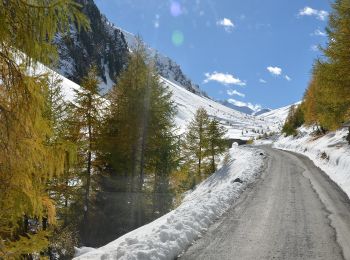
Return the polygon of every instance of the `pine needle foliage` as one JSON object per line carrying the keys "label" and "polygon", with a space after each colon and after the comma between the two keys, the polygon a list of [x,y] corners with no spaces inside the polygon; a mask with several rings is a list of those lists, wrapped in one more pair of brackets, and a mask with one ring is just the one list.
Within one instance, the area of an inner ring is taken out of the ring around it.
{"label": "pine needle foliage", "polygon": [[18,50],[26,54],[28,58],[46,63],[51,62],[56,56],[57,52],[55,47],[52,42],[57,32],[64,32],[68,31],[71,23],[75,22],[79,27],[90,28],[86,17],[80,11],[81,6],[73,0],[9,0],[7,1],[0,1],[0,54],[4,48],[12,47],[11,52],[16,54]]}
{"label": "pine needle foliage", "polygon": [[[141,225],[153,214],[166,213],[172,202],[169,189],[169,176],[177,166],[178,138],[175,133],[174,119],[176,111],[176,107],[171,99],[172,94],[161,82],[154,65],[153,59],[149,56],[140,38],[129,57],[128,65],[118,79],[118,83],[111,91],[108,96],[109,104],[109,112],[104,126],[102,148],[105,158],[113,174],[124,181],[123,190],[127,197],[127,201],[121,203],[120,208],[126,207],[129,215],[127,226],[135,228]],[[130,204],[126,204],[128,200]]]}
{"label": "pine needle foliage", "polygon": [[100,90],[99,85],[100,82],[97,75],[97,70],[95,66],[92,66],[85,77],[83,79],[81,83],[81,89],[75,90],[75,98],[72,104],[73,108],[73,124],[76,128],[77,138],[76,140],[79,148],[78,154],[79,152],[80,178],[83,183],[83,197],[84,203],[83,213],[84,217],[83,222],[83,231],[86,232],[88,225],[90,209],[90,202],[91,198],[93,174],[98,173],[98,144],[100,132],[100,127],[103,120],[104,101],[99,94]]}
{"label": "pine needle foliage", "polygon": [[286,120],[283,126],[282,131],[282,132],[286,134],[286,136],[292,135],[295,136],[298,134],[297,128],[298,128],[304,124],[304,117],[303,106],[301,105],[292,105],[289,110],[289,112]]}
{"label": "pine needle foliage", "polygon": [[160,167],[164,167],[163,171],[167,172],[166,168],[169,166],[161,165],[165,162],[170,163],[167,157],[172,155],[166,153],[171,151],[174,138],[174,118],[176,111],[175,105],[171,99],[172,94],[160,83],[158,75],[152,62],[148,63],[150,59],[147,55],[144,46],[140,40],[130,57],[127,69],[121,74],[117,84],[112,90],[109,95],[110,105],[110,115],[107,120],[107,128],[105,148],[109,157],[109,161],[113,164],[114,169],[123,174],[130,174],[134,176],[141,174],[144,169],[148,169],[148,171],[160,170]]}
{"label": "pine needle foliage", "polygon": [[214,118],[210,119],[207,111],[203,108],[199,108],[196,113],[193,119],[189,124],[186,132],[183,144],[183,158],[184,158],[182,167],[186,168],[188,170],[190,186],[191,188],[198,183],[209,174],[210,174],[216,171],[217,157],[223,153],[227,148],[227,144],[225,139],[226,131],[219,123],[219,121]]}
{"label": "pine needle foliage", "polygon": [[186,134],[186,140],[184,146],[186,153],[186,157],[191,161],[194,168],[192,169],[193,181],[198,182],[197,180],[202,178],[202,176],[205,172],[205,168],[207,167],[205,159],[206,157],[209,144],[208,141],[208,131],[210,120],[206,110],[203,108],[199,108],[196,112],[194,118],[189,125]]}
{"label": "pine needle foliage", "polygon": [[[0,209],[0,237],[11,244],[2,250],[8,253],[14,242],[18,243],[17,249],[24,240],[18,239],[19,234],[24,235],[29,232],[23,225],[23,217],[40,220],[47,219],[50,224],[55,224],[55,207],[53,202],[49,197],[46,190],[48,179],[63,172],[64,164],[64,153],[62,147],[49,141],[53,133],[49,120],[45,117],[46,105],[46,99],[48,88],[46,77],[38,76],[26,76],[23,72],[15,82],[10,81],[11,86],[3,86],[9,82],[4,81],[1,90],[1,98],[0,103],[2,107],[0,115],[1,120],[0,129]],[[33,232],[37,233],[42,228],[38,226]],[[38,234],[31,234],[32,238]]]}
{"label": "pine needle foliage", "polygon": [[342,123],[348,121],[350,117],[350,40],[350,0],[336,0],[332,5],[332,11],[329,17],[329,22],[326,31],[328,35],[328,42],[326,47],[322,48],[323,56],[315,62],[313,73],[313,78],[311,82],[304,98],[304,102],[306,106],[306,122],[320,125],[323,129],[333,130],[337,129]]}
{"label": "pine needle foliage", "polygon": [[59,0],[55,1],[39,0],[9,0],[0,2],[0,150],[0,258],[16,259],[33,257],[34,254],[38,255],[47,249],[51,226],[56,223],[56,207],[48,191],[48,183],[53,177],[58,176],[64,172],[66,146],[58,140],[49,102],[50,89],[47,75],[37,75],[33,67],[38,60],[48,64],[55,60],[57,51],[51,43],[57,33],[67,31],[70,23],[75,22],[80,26],[88,27],[87,19],[79,12],[80,6],[72,0]]}
{"label": "pine needle foliage", "polygon": [[209,156],[210,160],[209,174],[210,173],[214,173],[217,169],[217,157],[223,154],[228,147],[225,138],[227,131],[223,126],[220,126],[220,124],[218,120],[214,118],[210,120],[208,128],[208,149],[207,156]]}

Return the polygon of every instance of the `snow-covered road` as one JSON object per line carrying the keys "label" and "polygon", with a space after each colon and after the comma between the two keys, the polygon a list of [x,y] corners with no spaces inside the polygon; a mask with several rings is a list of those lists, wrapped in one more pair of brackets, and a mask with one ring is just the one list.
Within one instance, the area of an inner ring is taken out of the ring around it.
{"label": "snow-covered road", "polygon": [[204,237],[200,239],[180,258],[181,260],[190,259],[275,259],[350,259],[350,202],[346,194],[324,173],[312,163],[309,159],[304,156],[267,147],[263,147],[269,158],[268,166],[261,179],[244,192],[240,198],[228,212],[215,224],[210,228]]}

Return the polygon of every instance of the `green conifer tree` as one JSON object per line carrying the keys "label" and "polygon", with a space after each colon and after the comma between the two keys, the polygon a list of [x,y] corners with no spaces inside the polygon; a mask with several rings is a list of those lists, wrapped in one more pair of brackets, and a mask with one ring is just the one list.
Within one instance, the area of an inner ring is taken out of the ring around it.
{"label": "green conifer tree", "polygon": [[209,123],[208,130],[208,154],[210,158],[211,162],[210,167],[210,173],[212,173],[216,171],[216,162],[217,156],[221,155],[227,148],[227,143],[225,139],[225,136],[227,132],[225,128],[222,126],[220,126],[219,121],[215,119],[211,119]]}
{"label": "green conifer tree", "polygon": [[98,80],[96,68],[92,67],[81,83],[81,89],[75,90],[75,98],[72,105],[74,106],[73,111],[74,123],[72,124],[76,126],[77,141],[79,150],[78,153],[80,159],[79,163],[81,170],[81,178],[83,182],[83,207],[82,236],[85,240],[88,236],[87,232],[89,228],[90,201],[91,199],[92,184],[93,175],[98,173],[99,169],[98,156],[99,151],[98,149],[98,145],[100,133],[100,127],[103,121],[104,100],[99,96],[99,80]]}
{"label": "green conifer tree", "polygon": [[78,246],[77,235],[77,230],[76,219],[80,219],[76,214],[72,214],[75,206],[74,202],[80,198],[77,199],[77,185],[74,185],[79,177],[73,166],[76,164],[77,140],[73,138],[70,132],[72,129],[71,121],[72,113],[71,106],[64,99],[64,94],[62,88],[62,79],[55,73],[51,73],[47,75],[48,84],[47,103],[47,111],[45,114],[50,123],[53,133],[50,139],[50,143],[59,146],[65,153],[64,170],[62,174],[55,176],[49,180],[47,189],[50,191],[50,197],[55,203],[58,221],[50,240],[49,257],[58,256],[61,258],[70,258],[74,256],[74,246]]}
{"label": "green conifer tree", "polygon": [[295,135],[294,136],[298,134],[297,129],[298,128],[303,125],[304,121],[304,117],[303,106],[302,104],[298,105],[293,105],[290,107],[288,115],[282,129],[282,132],[286,134],[287,136],[291,135]]}
{"label": "green conifer tree", "polygon": [[189,125],[187,130],[186,135],[184,146],[186,155],[186,157],[196,165],[193,170],[192,177],[193,181],[196,183],[195,179],[201,179],[203,174],[206,167],[206,162],[205,160],[208,153],[209,144],[208,141],[208,131],[210,121],[207,113],[204,108],[199,108],[196,113],[194,118]]}
{"label": "green conifer tree", "polygon": [[107,161],[112,167],[112,171],[120,176],[124,176],[125,186],[125,194],[129,194],[126,201],[131,202],[127,206],[129,212],[128,225],[131,229],[140,225],[147,219],[147,207],[159,208],[151,206],[157,199],[152,202],[147,199],[144,183],[146,175],[154,175],[153,191],[161,190],[165,193],[169,184],[169,175],[176,165],[177,139],[174,133],[174,125],[175,107],[171,99],[171,93],[161,84],[151,58],[146,53],[143,43],[139,40],[130,55],[128,66],[118,79],[118,83],[109,94],[109,114],[104,129],[104,136],[103,147]]}

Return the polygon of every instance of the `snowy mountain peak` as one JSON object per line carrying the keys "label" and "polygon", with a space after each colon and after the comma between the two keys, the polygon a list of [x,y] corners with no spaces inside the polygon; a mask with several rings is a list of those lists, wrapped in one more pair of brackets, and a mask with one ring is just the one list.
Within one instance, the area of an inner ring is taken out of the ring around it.
{"label": "snowy mountain peak", "polygon": [[[195,94],[203,96],[207,96],[207,94],[199,88],[199,86],[191,81],[183,72],[181,68],[175,61],[168,57],[160,53],[155,49],[146,45],[148,51],[150,56],[155,58],[156,66],[160,75],[164,78],[183,87],[189,91]],[[133,34],[122,29],[123,28],[116,27],[117,29],[122,31],[124,35],[129,48],[132,48],[136,43],[136,36]]]}
{"label": "snowy mountain peak", "polygon": [[[78,31],[73,24],[72,29],[70,33],[66,35],[58,35],[55,42],[59,50],[59,63],[56,69],[59,73],[79,84],[82,78],[87,72],[89,65],[96,65],[102,82],[101,87],[104,91],[108,90],[116,82],[119,75],[127,63],[129,50],[135,45],[136,40],[136,36],[116,26],[103,15],[92,0],[77,0],[83,7],[83,11],[90,21],[91,31],[82,30]],[[147,47],[150,56],[156,58],[156,64],[159,74],[172,82],[184,87],[184,88],[197,95],[206,96],[205,92],[201,91],[198,85],[194,84],[183,72],[180,66],[170,58],[160,53],[153,48]]]}
{"label": "snowy mountain peak", "polygon": [[256,108],[252,109],[252,107],[244,106],[239,106],[232,103],[228,100],[219,100],[218,102],[223,105],[235,110],[246,114],[251,115],[257,116],[271,111],[271,109],[266,108],[260,109],[262,108]]}
{"label": "snowy mountain peak", "polygon": [[[90,20],[91,26],[91,31],[79,31],[75,29],[73,25],[70,33],[66,35],[58,35],[56,39],[60,55],[59,66],[57,70],[60,74],[78,84],[87,72],[89,65],[93,64],[97,66],[98,72],[102,82],[101,86],[104,91],[108,90],[116,82],[118,77],[127,64],[128,56],[130,49],[136,44],[136,36],[116,26],[103,15],[92,0],[76,0],[83,5],[83,11]],[[256,118],[252,115],[265,111],[257,111],[249,107],[242,107],[233,105],[226,102],[220,104],[212,100],[195,84],[184,74],[180,66],[170,58],[160,53],[156,50],[146,45],[150,57],[155,57],[158,70],[163,82],[168,86],[173,93],[174,99],[178,106],[178,111],[177,123],[181,128],[190,121],[198,107],[204,107],[212,117],[217,117],[226,127],[230,129],[230,135],[236,137],[240,136],[245,139],[253,137],[257,135],[258,129],[262,131],[267,131],[267,127],[261,118]]]}

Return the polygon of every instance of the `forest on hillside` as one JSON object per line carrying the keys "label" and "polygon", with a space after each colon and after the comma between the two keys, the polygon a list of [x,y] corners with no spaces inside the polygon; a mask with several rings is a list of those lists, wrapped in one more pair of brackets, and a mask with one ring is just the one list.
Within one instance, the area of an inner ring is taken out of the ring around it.
{"label": "forest on hillside", "polygon": [[[315,126],[315,132],[319,134],[323,134],[329,131],[335,130],[349,122],[350,118],[350,22],[350,2],[345,0],[336,0],[332,5],[332,12],[329,17],[329,21],[326,30],[328,37],[328,41],[326,47],[320,47],[323,55],[314,62],[311,79],[301,104],[297,106],[292,106],[285,124],[282,131],[289,135],[297,135],[297,128],[304,124],[310,126]],[[350,145],[350,127],[347,139]]]}
{"label": "forest on hillside", "polygon": [[176,107],[171,99],[172,93],[160,82],[154,59],[148,56],[141,39],[127,56],[127,66],[117,75],[116,84],[108,93],[102,96],[99,88],[100,80],[97,64],[86,64],[88,68],[80,83],[80,88],[75,91],[74,101],[68,102],[65,97],[60,76],[48,69],[39,69],[42,63],[52,68],[57,61],[58,53],[53,41],[57,33],[68,34],[72,23],[83,32],[91,30],[89,21],[81,11],[82,6],[72,0],[62,0],[52,3],[45,0],[38,0],[31,2],[12,0],[0,2],[0,207],[0,259],[71,259],[74,254],[74,246],[100,246],[170,211],[181,199],[184,192],[193,188],[210,174],[216,171],[218,160],[228,147],[224,129],[215,118],[211,118],[204,109],[199,109],[184,133],[180,133],[174,123]]}

